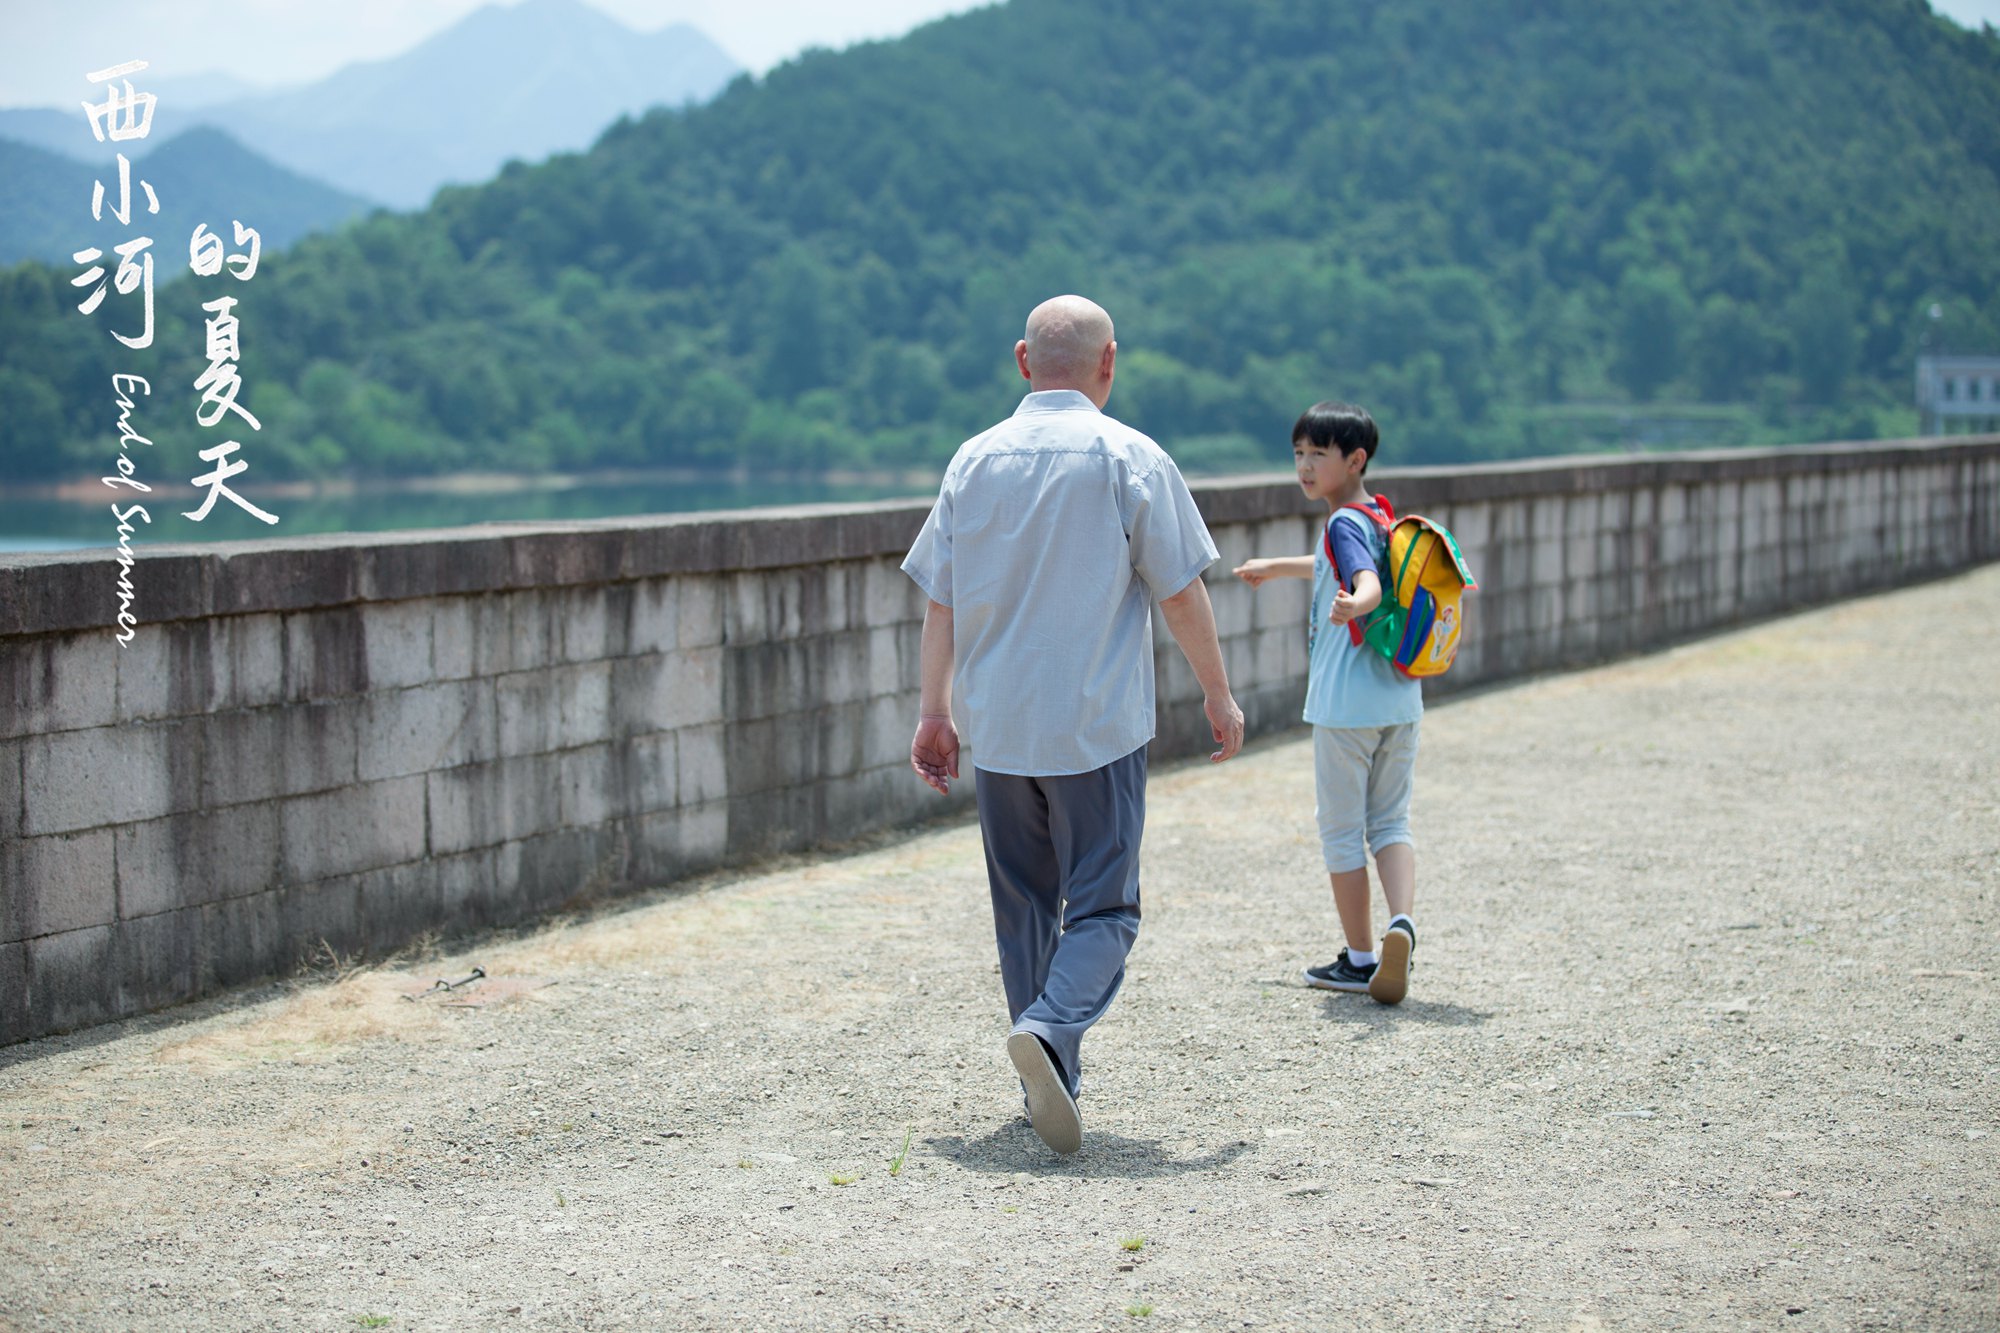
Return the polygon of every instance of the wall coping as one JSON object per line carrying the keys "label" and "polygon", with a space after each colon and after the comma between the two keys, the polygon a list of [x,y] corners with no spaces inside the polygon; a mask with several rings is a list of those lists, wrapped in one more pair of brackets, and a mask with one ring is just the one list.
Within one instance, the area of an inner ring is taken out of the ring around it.
{"label": "wall coping", "polygon": [[[154,544],[133,548],[140,625],[220,615],[295,611],[328,606],[781,567],[902,554],[931,506],[927,498],[568,521],[491,522],[451,528],[284,537],[238,542]],[[2000,434],[1734,450],[1588,455],[1381,470],[1375,484],[1427,506],[1687,484],[1723,478],[1746,480],[1855,471],[1884,463],[1955,464],[2000,455]],[[113,627],[117,623],[116,558],[107,547],[82,551],[0,555],[0,638]],[[1197,503],[1211,525],[1301,515],[1314,508],[1283,473],[1258,473],[1191,482]]]}

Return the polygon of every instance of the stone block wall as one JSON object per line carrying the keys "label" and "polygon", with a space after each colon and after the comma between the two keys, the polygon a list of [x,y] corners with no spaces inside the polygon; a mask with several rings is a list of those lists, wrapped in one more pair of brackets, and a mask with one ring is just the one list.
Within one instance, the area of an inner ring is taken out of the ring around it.
{"label": "stone block wall", "polygon": [[[113,641],[116,565],[103,553],[0,557],[0,1044],[144,1011],[285,970],[324,946],[345,954],[381,953],[422,934],[525,921],[564,905],[774,852],[809,849],[964,806],[970,783],[940,799],[909,772],[923,597],[897,567],[929,505],[911,502],[146,549],[132,572],[141,622],[130,645]],[[1478,577],[1460,661],[1437,692],[1638,651],[1724,625],[2000,559],[2000,437],[1384,472],[1377,486],[1454,529]],[[1255,735],[1296,725],[1303,688],[1306,585],[1288,580],[1251,592],[1227,572],[1247,556],[1310,551],[1321,520],[1289,484],[1263,477],[1195,487],[1222,556],[1208,576],[1233,687]],[[1210,745],[1193,677],[1156,617],[1161,758],[1201,753]]]}

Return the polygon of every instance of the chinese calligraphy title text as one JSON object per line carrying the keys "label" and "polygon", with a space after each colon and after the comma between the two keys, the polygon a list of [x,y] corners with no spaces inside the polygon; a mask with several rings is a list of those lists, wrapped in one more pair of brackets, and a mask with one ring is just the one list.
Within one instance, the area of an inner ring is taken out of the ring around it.
{"label": "chinese calligraphy title text", "polygon": [[[239,298],[223,295],[205,303],[207,368],[193,384],[202,394],[194,415],[204,429],[214,428],[231,412],[253,431],[262,430],[260,421],[238,401],[243,386],[238,370],[241,323],[235,312]],[[91,289],[77,308],[85,315],[94,315],[112,288],[122,297],[142,292],[141,326],[136,337],[110,330],[119,343],[134,351],[151,348],[154,335],[153,237],[138,235],[114,246],[118,267],[107,279],[103,252],[93,246],[74,253],[73,259],[89,268],[71,281],[74,287]],[[121,143],[148,137],[158,97],[136,90],[129,76],[149,67],[147,61],[131,61],[86,74],[90,83],[106,85],[104,101],[82,103],[97,141]],[[248,282],[255,274],[262,246],[259,232],[232,218],[234,253],[203,223],[197,225],[189,240],[189,267],[199,279],[215,278],[226,267],[235,281]],[[233,438],[197,451],[213,467],[192,480],[208,492],[199,507],[182,515],[198,523],[208,516],[218,498],[226,498],[262,523],[275,524],[279,519],[240,496],[227,482],[249,469],[246,461],[231,457],[242,445]],[[142,375],[122,373],[111,376],[118,409],[119,453],[115,475],[102,478],[108,488],[150,492],[128,450],[134,443],[152,447],[153,441],[133,426],[134,392],[150,397],[151,385]],[[118,525],[118,642],[123,646],[134,638],[131,534],[134,520],[149,524],[152,516],[141,503],[111,506]],[[122,151],[118,153],[117,202],[110,208],[114,218],[129,230],[132,226],[132,163]],[[108,190],[100,179],[92,191],[92,218],[102,220]],[[148,216],[159,212],[158,195],[148,180],[138,180]]]}

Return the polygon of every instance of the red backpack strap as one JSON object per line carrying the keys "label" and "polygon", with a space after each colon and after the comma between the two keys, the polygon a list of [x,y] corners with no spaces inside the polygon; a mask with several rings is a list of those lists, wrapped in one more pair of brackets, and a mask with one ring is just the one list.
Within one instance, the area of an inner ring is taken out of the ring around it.
{"label": "red backpack strap", "polygon": [[[1393,514],[1386,496],[1376,495],[1374,505],[1355,503],[1340,507],[1354,510],[1366,516],[1385,533],[1391,529]],[[1332,540],[1332,532],[1336,516],[1331,514],[1323,530],[1322,539],[1327,560],[1335,575],[1337,586],[1344,591],[1353,592],[1352,580],[1340,567]],[[1361,618],[1348,621],[1347,627],[1352,644],[1358,647],[1364,642],[1364,629]]]}
{"label": "red backpack strap", "polygon": [[1341,508],[1355,510],[1369,518],[1380,529],[1386,534],[1392,526],[1395,518],[1394,511],[1386,495],[1376,494],[1373,498],[1373,502],[1359,502],[1346,505]]}

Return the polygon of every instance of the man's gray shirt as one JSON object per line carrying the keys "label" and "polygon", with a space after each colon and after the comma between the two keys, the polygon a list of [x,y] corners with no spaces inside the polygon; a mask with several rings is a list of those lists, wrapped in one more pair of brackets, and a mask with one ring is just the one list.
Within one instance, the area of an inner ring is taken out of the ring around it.
{"label": "man's gray shirt", "polygon": [[1099,411],[1084,394],[1073,390],[1029,392],[1011,417],[961,446],[946,471],[938,500],[902,566],[931,600],[952,608],[955,652],[954,708],[976,767],[997,773],[1043,776],[1086,772],[1118,760],[1151,740],[1156,729],[1150,604],[1185,589],[1219,554],[1175,464],[1153,440]]}

